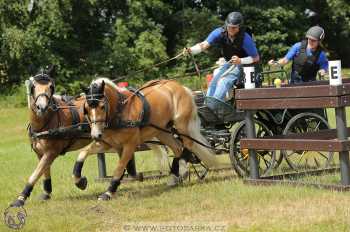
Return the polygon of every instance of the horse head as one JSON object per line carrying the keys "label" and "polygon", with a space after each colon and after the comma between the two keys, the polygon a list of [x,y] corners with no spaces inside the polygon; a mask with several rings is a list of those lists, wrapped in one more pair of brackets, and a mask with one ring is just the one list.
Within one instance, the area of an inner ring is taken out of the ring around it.
{"label": "horse head", "polygon": [[84,106],[84,113],[87,117],[91,128],[91,135],[92,139],[98,140],[102,138],[102,134],[104,130],[108,123],[108,101],[105,95],[105,84],[104,80],[101,81],[97,80],[92,82],[88,88],[84,90],[86,95],[86,102]]}
{"label": "horse head", "polygon": [[48,110],[53,103],[53,95],[55,91],[55,85],[54,81],[50,76],[51,71],[52,73],[52,68],[51,70],[45,71],[43,70],[34,76],[30,77],[30,78],[27,82],[26,80],[29,99],[29,104],[31,108],[36,114],[36,115],[40,117],[44,115]]}

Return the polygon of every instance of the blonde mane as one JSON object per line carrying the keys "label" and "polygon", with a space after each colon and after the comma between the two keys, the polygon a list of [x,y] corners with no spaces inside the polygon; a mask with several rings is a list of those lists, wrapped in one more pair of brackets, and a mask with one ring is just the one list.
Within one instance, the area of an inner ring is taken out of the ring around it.
{"label": "blonde mane", "polygon": [[103,80],[105,83],[105,84],[109,85],[109,86],[118,91],[122,90],[119,88],[121,87],[119,87],[111,80],[107,78],[99,78],[95,80],[90,84],[96,83],[100,84]]}

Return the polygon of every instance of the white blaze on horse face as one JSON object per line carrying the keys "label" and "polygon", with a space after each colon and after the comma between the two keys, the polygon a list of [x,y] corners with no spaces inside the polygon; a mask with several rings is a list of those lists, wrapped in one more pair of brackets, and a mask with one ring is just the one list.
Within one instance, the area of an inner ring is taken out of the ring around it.
{"label": "white blaze on horse face", "polygon": [[51,95],[50,90],[50,86],[48,85],[36,84],[35,86],[34,95],[35,103],[36,111],[38,116],[42,116],[45,112],[49,106],[49,98],[47,98]]}
{"label": "white blaze on horse face", "polygon": [[103,125],[103,121],[102,123],[99,119],[98,121],[96,110],[95,108],[92,108],[90,112],[91,112],[91,135],[92,139],[101,139],[102,135]]}

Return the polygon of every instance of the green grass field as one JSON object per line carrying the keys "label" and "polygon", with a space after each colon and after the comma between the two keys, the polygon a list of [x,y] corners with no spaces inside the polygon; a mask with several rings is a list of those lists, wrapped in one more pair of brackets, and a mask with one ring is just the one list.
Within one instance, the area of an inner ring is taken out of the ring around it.
{"label": "green grass field", "polygon": [[[89,184],[87,190],[81,191],[74,186],[71,176],[73,165],[78,153],[73,151],[57,159],[52,166],[53,195],[51,200],[47,202],[38,201],[38,197],[42,191],[41,181],[35,188],[25,207],[28,215],[25,226],[21,231],[124,231],[137,231],[132,223],[138,222],[142,225],[209,225],[214,224],[232,231],[350,231],[350,212],[349,193],[335,192],[304,187],[296,188],[285,186],[257,187],[245,185],[230,171],[209,175],[204,181],[200,182],[194,177],[182,186],[175,188],[167,188],[165,179],[140,182],[129,182],[122,185],[116,198],[108,202],[97,202],[97,196],[107,188],[108,183],[95,182],[98,175],[96,157],[89,157],[82,172],[89,178]],[[26,134],[27,108],[2,108],[0,112],[0,129],[1,133],[0,148],[0,184],[0,210],[5,210],[23,188],[26,181],[37,163],[36,156],[31,150]],[[137,166],[139,171],[153,170],[154,157],[146,152],[137,155]],[[117,158],[113,155],[109,155],[107,161],[109,174],[115,165]],[[0,223],[0,231],[11,231],[4,223]],[[338,175],[332,175],[325,180],[338,181]]]}

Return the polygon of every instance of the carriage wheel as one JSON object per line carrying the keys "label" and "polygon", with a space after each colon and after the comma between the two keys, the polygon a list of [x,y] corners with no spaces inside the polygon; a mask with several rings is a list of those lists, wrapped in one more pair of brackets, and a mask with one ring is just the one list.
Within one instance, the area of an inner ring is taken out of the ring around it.
{"label": "carriage wheel", "polygon": [[[241,151],[240,144],[240,139],[246,137],[245,127],[245,123],[243,120],[234,131],[231,135],[230,147],[230,151],[229,156],[233,167],[237,173],[240,177],[244,177],[249,175],[249,158],[248,149],[242,149]],[[276,160],[276,151],[267,151],[257,150],[257,156],[259,164],[259,171],[261,175],[266,175],[274,168]],[[255,120],[256,137],[259,138],[259,137],[272,136],[273,134],[271,130],[269,130],[267,126],[261,122]]]}
{"label": "carriage wheel", "polygon": [[[283,150],[282,152],[289,166],[294,170],[316,169],[321,168],[325,168],[329,166],[333,161],[333,152],[308,151],[292,150]],[[329,129],[329,124],[324,118],[317,114],[313,113],[300,113],[292,118],[287,124],[283,132],[283,135],[288,135],[298,133],[312,132],[316,132],[323,129]]]}

